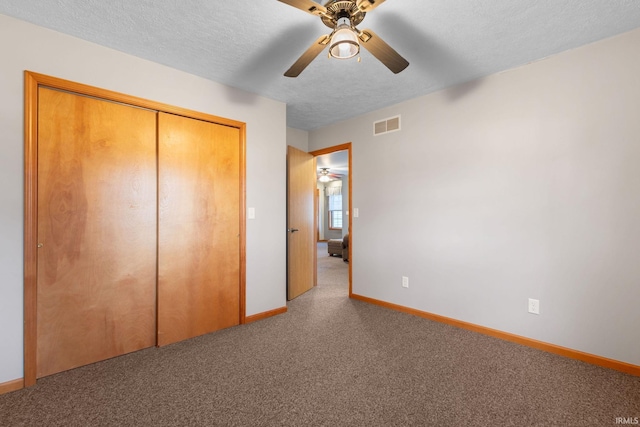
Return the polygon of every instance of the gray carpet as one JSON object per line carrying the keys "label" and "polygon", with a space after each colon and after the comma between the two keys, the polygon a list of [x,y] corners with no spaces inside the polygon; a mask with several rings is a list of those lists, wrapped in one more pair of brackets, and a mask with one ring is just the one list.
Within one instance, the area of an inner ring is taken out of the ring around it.
{"label": "gray carpet", "polygon": [[0,425],[7,426],[449,426],[616,426],[616,417],[640,417],[640,378],[620,373],[353,300],[348,300],[347,265],[341,258],[329,257],[319,250],[319,286],[289,303],[288,313],[259,322],[230,329],[159,349],[153,348],[41,379],[34,387],[0,396]]}

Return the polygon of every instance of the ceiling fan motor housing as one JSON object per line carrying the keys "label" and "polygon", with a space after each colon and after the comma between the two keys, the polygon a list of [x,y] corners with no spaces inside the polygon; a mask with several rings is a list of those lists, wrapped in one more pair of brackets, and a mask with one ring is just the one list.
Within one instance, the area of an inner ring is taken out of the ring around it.
{"label": "ceiling fan motor housing", "polygon": [[351,21],[351,26],[356,26],[362,22],[366,14],[358,8],[355,1],[333,0],[326,4],[327,14],[321,17],[324,24],[333,30],[337,25],[338,20],[342,18],[347,18]]}

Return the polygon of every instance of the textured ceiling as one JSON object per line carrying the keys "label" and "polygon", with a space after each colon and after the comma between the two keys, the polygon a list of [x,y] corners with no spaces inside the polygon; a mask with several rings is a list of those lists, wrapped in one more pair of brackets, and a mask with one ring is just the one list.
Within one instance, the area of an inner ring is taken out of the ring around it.
{"label": "textured ceiling", "polygon": [[322,52],[297,79],[283,77],[284,71],[320,36],[330,31],[318,18],[275,0],[48,0],[1,0],[0,13],[15,17],[222,83],[287,103],[287,125],[298,129],[311,130],[412,98],[514,67],[601,39],[625,32],[640,26],[640,0],[389,0],[367,15],[359,29],[371,28],[412,64],[396,76],[364,50],[361,55],[363,61],[329,59]]}

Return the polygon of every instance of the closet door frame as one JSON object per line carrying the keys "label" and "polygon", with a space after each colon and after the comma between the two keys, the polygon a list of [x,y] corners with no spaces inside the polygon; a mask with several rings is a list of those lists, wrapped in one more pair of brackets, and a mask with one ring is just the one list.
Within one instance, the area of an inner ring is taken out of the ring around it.
{"label": "closet door frame", "polygon": [[241,122],[194,111],[70,81],[25,70],[24,145],[25,174],[24,179],[24,359],[24,387],[36,384],[37,372],[37,260],[38,190],[37,186],[38,168],[38,87],[44,87],[71,92],[76,94],[187,117],[236,128],[239,130],[240,159],[240,201],[239,212],[240,246],[239,303],[238,312],[240,325],[246,323],[246,124]]}

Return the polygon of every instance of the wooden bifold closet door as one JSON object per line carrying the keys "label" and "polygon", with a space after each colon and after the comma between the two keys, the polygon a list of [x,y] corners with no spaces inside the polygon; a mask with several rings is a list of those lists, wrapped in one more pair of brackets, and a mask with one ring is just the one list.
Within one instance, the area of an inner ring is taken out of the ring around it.
{"label": "wooden bifold closet door", "polygon": [[160,113],[158,120],[159,188],[158,307],[158,345],[164,345],[239,324],[240,230],[239,198],[240,194],[239,129],[180,116]]}
{"label": "wooden bifold closet door", "polygon": [[37,376],[41,377],[155,345],[156,315],[156,115],[152,111],[45,88],[39,88],[38,193],[37,332]]}
{"label": "wooden bifold closet door", "polygon": [[146,109],[64,91],[38,87],[37,238],[35,373],[38,378],[156,345],[164,345],[239,324],[241,320],[241,225],[243,148],[240,128]]}

